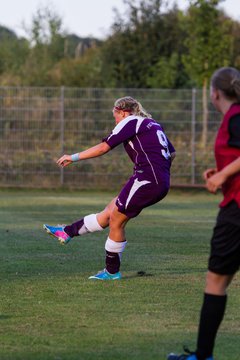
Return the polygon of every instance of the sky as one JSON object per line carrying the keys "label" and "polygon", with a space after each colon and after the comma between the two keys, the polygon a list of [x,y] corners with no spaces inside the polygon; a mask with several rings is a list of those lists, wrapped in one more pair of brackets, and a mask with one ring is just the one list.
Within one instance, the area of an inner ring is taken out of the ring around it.
{"label": "sky", "polygon": [[[106,38],[108,36],[110,28],[114,20],[115,15],[113,8],[117,8],[120,14],[124,14],[126,7],[123,0],[0,0],[0,25],[7,27],[14,31],[19,36],[23,36],[27,37],[27,33],[24,29],[23,22],[28,29],[31,24],[32,16],[36,13],[37,9],[48,6],[56,12],[60,16],[63,21],[63,28],[69,33],[73,33],[81,37],[86,37],[90,36],[102,39]],[[240,21],[240,7],[239,0],[226,0],[222,2],[221,6],[229,16],[236,20]],[[179,8],[183,10],[187,8],[189,4],[189,0],[169,0],[170,5],[176,2]]]}

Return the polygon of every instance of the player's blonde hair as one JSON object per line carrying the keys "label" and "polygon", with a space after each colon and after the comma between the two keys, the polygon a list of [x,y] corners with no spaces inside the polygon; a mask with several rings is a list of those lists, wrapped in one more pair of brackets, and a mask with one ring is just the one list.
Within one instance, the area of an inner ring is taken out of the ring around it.
{"label": "player's blonde hair", "polygon": [[221,90],[224,94],[226,98],[233,99],[237,99],[238,102],[240,102],[240,73],[236,68],[230,67],[222,67],[214,72],[211,79],[211,84],[213,88]]}
{"label": "player's blonde hair", "polygon": [[140,102],[139,102],[135,99],[129,96],[128,96],[117,99],[116,102],[115,100],[114,107],[118,110],[124,110],[129,112],[134,115],[141,116],[146,118],[150,118],[152,117],[151,114],[147,113],[147,112],[142,106]]}

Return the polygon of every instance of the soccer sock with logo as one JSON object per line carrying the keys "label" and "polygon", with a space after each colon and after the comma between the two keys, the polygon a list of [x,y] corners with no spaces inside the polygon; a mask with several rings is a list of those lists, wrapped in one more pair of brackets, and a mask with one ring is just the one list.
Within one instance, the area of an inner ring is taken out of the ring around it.
{"label": "soccer sock with logo", "polygon": [[110,274],[114,274],[118,272],[119,272],[120,266],[120,257],[118,253],[116,253],[110,252],[106,250],[106,269]]}
{"label": "soccer sock with logo", "polygon": [[106,269],[110,274],[114,274],[118,272],[119,272],[121,261],[121,255],[127,243],[127,241],[120,242],[116,242],[112,240],[108,237],[108,238],[105,245],[106,255]]}
{"label": "soccer sock with logo", "polygon": [[64,231],[71,237],[82,235],[83,235],[90,232],[100,231],[104,230],[99,224],[97,220],[97,214],[90,214],[79,220],[71,224],[64,227]]}
{"label": "soccer sock with logo", "polygon": [[208,357],[212,356],[213,352],[216,335],[222,320],[224,316],[227,300],[227,295],[219,296],[221,295],[213,295],[205,293],[204,295],[204,299],[200,315],[200,320],[198,332],[197,348],[196,355],[198,360],[203,360]]}

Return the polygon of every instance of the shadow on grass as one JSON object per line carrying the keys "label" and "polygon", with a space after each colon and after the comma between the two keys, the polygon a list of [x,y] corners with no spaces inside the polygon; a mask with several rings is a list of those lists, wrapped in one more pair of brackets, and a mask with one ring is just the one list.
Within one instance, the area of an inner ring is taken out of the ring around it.
{"label": "shadow on grass", "polygon": [[124,276],[124,278],[122,279],[126,280],[134,278],[145,277],[150,277],[154,276],[154,274],[145,272],[146,271],[140,271],[136,272],[136,273]]}
{"label": "shadow on grass", "polygon": [[6,320],[12,317],[9,315],[0,314],[0,320]]}

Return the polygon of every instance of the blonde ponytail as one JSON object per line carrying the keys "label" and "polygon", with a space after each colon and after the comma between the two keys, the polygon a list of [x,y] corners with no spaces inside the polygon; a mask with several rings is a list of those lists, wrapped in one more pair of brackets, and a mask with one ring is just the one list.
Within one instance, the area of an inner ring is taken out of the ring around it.
{"label": "blonde ponytail", "polygon": [[127,97],[120,98],[116,100],[114,105],[115,107],[116,108],[120,110],[125,110],[129,112],[133,115],[140,116],[146,118],[152,118],[151,114],[148,113],[142,106],[140,102],[139,102],[135,99],[129,96],[125,96]]}

